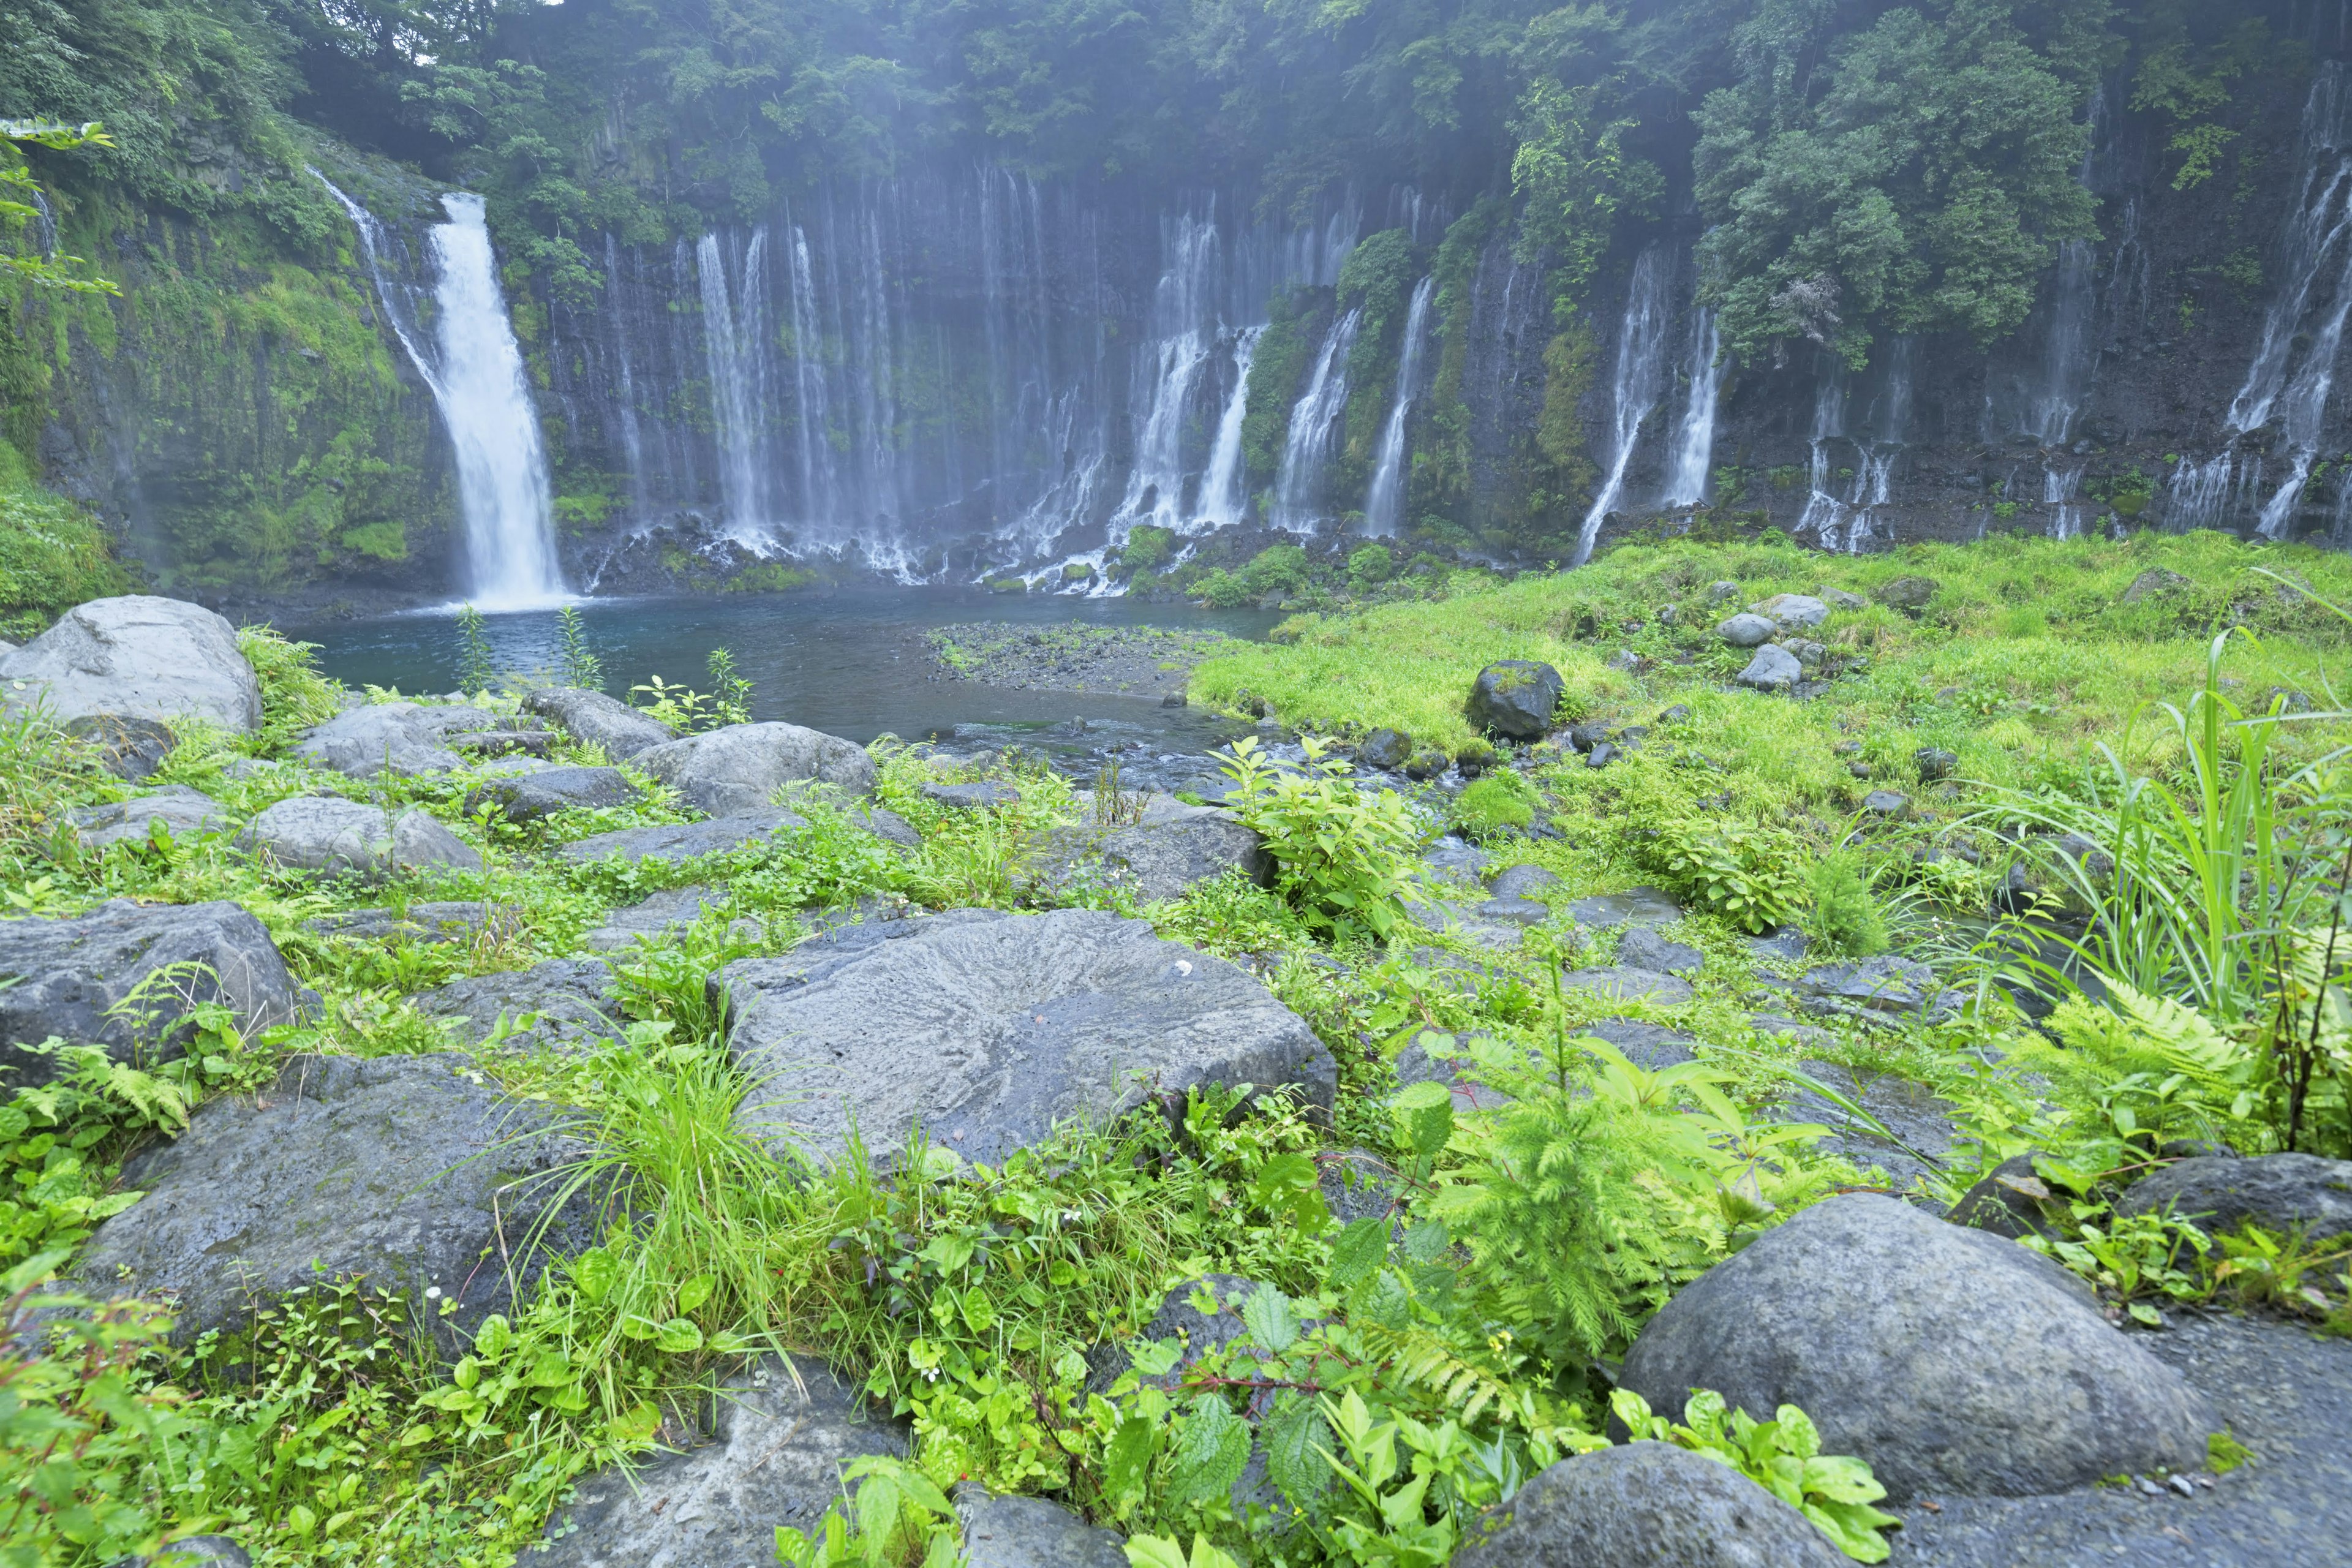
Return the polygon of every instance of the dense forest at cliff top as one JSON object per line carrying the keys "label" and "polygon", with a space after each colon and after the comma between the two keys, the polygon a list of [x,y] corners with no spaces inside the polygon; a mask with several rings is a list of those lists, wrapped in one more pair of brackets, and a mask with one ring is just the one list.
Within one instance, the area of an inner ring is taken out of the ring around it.
{"label": "dense forest at cliff top", "polygon": [[[2264,291],[2289,286],[2263,246],[2293,193],[2294,117],[2308,81],[2345,41],[2320,5],[1977,0],[1901,6],[1832,0],[1640,0],[1628,4],[1002,3],[308,5],[288,0],[40,0],[0,15],[0,110],[110,129],[111,145],[28,153],[50,203],[13,227],[18,250],[54,245],[127,285],[120,301],[16,291],[0,354],[0,422],[27,461],[102,515],[165,582],[273,591],[323,578],[420,584],[446,574],[453,495],[441,438],[393,334],[378,328],[349,216],[315,168],[397,227],[452,184],[482,192],[541,404],[568,552],[685,510],[763,529],[797,511],[803,554],[855,546],[900,575],[965,577],[1119,541],[1130,521],[1345,520],[1373,472],[1391,386],[1403,447],[1402,527],[1501,554],[1559,555],[1621,480],[1608,364],[1633,327],[1636,252],[1664,236],[1685,265],[1736,422],[1742,374],[1772,377],[1770,401],[1813,401],[1785,376],[1883,377],[1915,341],[1973,363],[2067,329],[2047,318],[2071,246],[2163,250],[2095,162],[2122,160],[2191,227],[2139,301],[2177,300],[2184,349],[2244,365]],[[1150,357],[1176,264],[1161,230],[1197,210],[1223,244],[1215,350],[1156,428]],[[733,353],[787,357],[738,413],[717,357],[650,385],[653,327],[685,312],[711,335],[760,325],[748,301],[771,286],[766,336]],[[1325,495],[1274,495],[1293,405],[1344,323]],[[1101,432],[1042,436],[1011,377],[1060,382],[1108,410]],[[1248,398],[1232,502],[1205,489],[1219,381]],[[1241,277],[1245,226],[1327,242],[1281,252],[1264,282]],[[2137,454],[2072,482],[2099,502],[2154,482]],[[763,280],[794,235],[818,281]],[[1752,507],[1779,458],[1758,454],[1752,478],[1715,499]],[[1039,321],[983,320],[989,301],[1027,290]],[[836,270],[871,268],[878,281],[835,306]],[[944,229],[981,231],[969,283]],[[2227,392],[2199,385],[2197,416],[2218,426]],[[759,481],[748,498],[719,473],[731,461]],[[827,535],[812,513],[870,515]]]}

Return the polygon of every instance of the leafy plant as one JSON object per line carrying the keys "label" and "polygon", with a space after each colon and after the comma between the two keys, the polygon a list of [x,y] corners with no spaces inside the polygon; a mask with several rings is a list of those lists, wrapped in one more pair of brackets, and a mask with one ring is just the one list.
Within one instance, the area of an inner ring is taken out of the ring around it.
{"label": "leafy plant", "polygon": [[255,671],[262,694],[262,727],[249,742],[260,754],[271,754],[290,745],[302,731],[327,721],[342,710],[345,693],[340,684],[319,674],[314,664],[319,645],[289,641],[267,626],[240,627],[237,634],[238,647]]}
{"label": "leafy plant", "polygon": [[1524,828],[1529,825],[1541,798],[1532,784],[1514,770],[1503,769],[1484,774],[1465,788],[1451,805],[1455,824],[1465,835],[1476,838],[1491,837],[1509,828]]}
{"label": "leafy plant", "polygon": [[1813,901],[1808,922],[1814,936],[1829,950],[1849,958],[1866,957],[1885,951],[1888,944],[1884,921],[1852,854],[1840,852],[1821,856],[1812,862],[1808,877]]}
{"label": "leafy plant", "polygon": [[566,605],[559,609],[560,654],[559,658],[559,679],[565,687],[602,691],[605,678],[601,659],[594,651],[584,618],[575,606]]}
{"label": "leafy plant", "polygon": [[750,722],[754,683],[740,674],[731,650],[721,647],[711,649],[706,662],[713,690],[709,727],[716,728]]}
{"label": "leafy plant", "polygon": [[1305,740],[1306,763],[1301,770],[1277,770],[1260,756],[1255,736],[1235,741],[1220,765],[1235,785],[1227,801],[1241,820],[1262,835],[1278,869],[1277,885],[1310,928],[1339,941],[1357,936],[1385,940],[1404,917],[1402,894],[1423,836],[1402,798],[1390,789],[1370,797],[1349,782],[1350,767],[1313,737]]}
{"label": "leafy plant", "polygon": [[1884,1562],[1891,1553],[1882,1531],[1900,1525],[1901,1520],[1873,1506],[1887,1494],[1864,1459],[1822,1454],[1819,1430],[1799,1406],[1782,1404],[1772,1421],[1758,1422],[1744,1410],[1727,1410],[1721,1394],[1701,1388],[1691,1394],[1679,1425],[1654,1414],[1640,1394],[1620,1388],[1612,1394],[1612,1410],[1634,1439],[1668,1442],[1729,1466],[1800,1510],[1848,1557],[1865,1563]]}
{"label": "leafy plant", "polygon": [[1664,875],[1673,879],[1675,889],[1710,911],[1750,932],[1768,932],[1793,914],[1803,882],[1796,847],[1784,833],[1738,825],[1707,825],[1685,819],[1669,826],[1653,851]]}
{"label": "leafy plant", "polygon": [[458,642],[458,683],[460,691],[477,695],[491,690],[498,679],[497,660],[488,638],[486,617],[469,603],[459,607],[456,622]]}

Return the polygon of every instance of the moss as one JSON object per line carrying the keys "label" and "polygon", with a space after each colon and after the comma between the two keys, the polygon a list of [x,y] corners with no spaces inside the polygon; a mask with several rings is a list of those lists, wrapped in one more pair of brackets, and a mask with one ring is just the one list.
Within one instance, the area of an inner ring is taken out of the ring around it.
{"label": "moss", "polygon": [[778,561],[751,565],[725,583],[723,591],[730,593],[782,593],[806,588],[817,581],[816,573]]}
{"label": "moss", "polygon": [[1276,295],[1270,305],[1269,322],[1261,334],[1253,355],[1243,428],[1243,449],[1248,470],[1255,479],[1270,483],[1278,470],[1293,408],[1309,368],[1316,349],[1330,321],[1330,300],[1322,291],[1298,290]]}
{"label": "moss", "polygon": [[0,630],[17,639],[43,628],[62,611],[87,600],[123,593],[132,584],[113,555],[110,539],[99,521],[82,507],[33,485],[26,463],[12,446],[0,443]]}

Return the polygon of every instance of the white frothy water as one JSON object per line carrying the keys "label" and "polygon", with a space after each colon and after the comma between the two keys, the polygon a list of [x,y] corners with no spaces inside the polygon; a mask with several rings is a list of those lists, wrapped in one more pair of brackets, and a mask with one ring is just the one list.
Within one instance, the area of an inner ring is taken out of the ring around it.
{"label": "white frothy water", "polygon": [[441,374],[434,385],[453,444],[466,539],[470,602],[485,611],[541,608],[568,600],[553,548],[550,479],[538,420],[530,398],[524,366],[499,289],[481,196],[453,192],[443,198],[452,221],[431,228],[429,238],[438,268],[435,294]]}
{"label": "white frothy water", "polygon": [[1434,289],[1434,277],[1423,277],[1412,295],[1394,391],[1365,505],[1366,532],[1381,538],[1398,533],[1403,507],[1407,426],[1410,412],[1417,391],[1428,314]]}
{"label": "white frothy water", "polygon": [[1234,383],[1223,408],[1197,507],[1201,521],[1211,527],[1222,527],[1239,522],[1246,504],[1242,484],[1242,443],[1249,380],[1255,346],[1265,328],[1255,326],[1242,330],[1234,342]]}
{"label": "white frothy water", "polygon": [[772,518],[766,488],[770,463],[765,448],[764,264],[767,229],[755,228],[744,251],[740,282],[730,286],[725,245],[718,233],[703,235],[697,248],[697,270],[702,304],[705,353],[712,386],[712,404],[730,538],[765,554]]}
{"label": "white frothy water", "polygon": [[1706,501],[1721,388],[1727,366],[1719,363],[1720,339],[1714,310],[1700,306],[1694,313],[1687,370],[1689,389],[1664,500],[1668,507],[1697,506]]}
{"label": "white frothy water", "polygon": [[1612,389],[1612,421],[1611,456],[1606,477],[1583,521],[1571,564],[1580,566],[1589,560],[1606,516],[1617,503],[1643,423],[1663,395],[1666,375],[1666,327],[1672,269],[1664,247],[1654,243],[1642,252],[1635,264],[1617,348]]}
{"label": "white frothy water", "polygon": [[1318,521],[1323,474],[1333,442],[1334,428],[1345,408],[1348,395],[1346,363],[1360,322],[1360,310],[1351,310],[1334,323],[1324,341],[1307,388],[1293,408],[1277,479],[1273,525],[1295,532],[1310,532]]}

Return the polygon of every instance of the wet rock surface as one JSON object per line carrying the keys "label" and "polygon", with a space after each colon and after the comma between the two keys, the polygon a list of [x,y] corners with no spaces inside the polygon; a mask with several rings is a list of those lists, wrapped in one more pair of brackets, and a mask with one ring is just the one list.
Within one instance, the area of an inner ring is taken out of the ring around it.
{"label": "wet rock surface", "polygon": [[2165,1213],[2191,1221],[2213,1236],[2233,1233],[2249,1223],[2281,1233],[2300,1230],[2308,1241],[2324,1241],[2352,1232],[2352,1163],[2301,1153],[2276,1153],[2245,1158],[2206,1156],[2180,1160],[2134,1183],[2116,1205],[2124,1215]]}
{"label": "wet rock surface", "polygon": [[205,794],[185,785],[164,785],[123,802],[72,809],[66,817],[84,848],[99,852],[122,842],[148,842],[158,821],[175,842],[227,831],[233,824],[226,807]]}
{"label": "wet rock surface", "polygon": [[854,1123],[877,1160],[894,1157],[919,1120],[936,1145],[993,1164],[1073,1119],[1102,1126],[1156,1100],[1208,1083],[1296,1086],[1307,1104],[1328,1111],[1336,1091],[1336,1064],[1306,1024],[1236,966],[1155,936],[1147,923],[1076,909],[1038,915],[945,918],[851,928],[779,958],[738,961],[713,976],[712,991],[729,1001],[730,1048],[757,1083],[739,1110],[738,1124],[776,1150],[796,1147],[820,1163],[840,1158]]}
{"label": "wet rock surface", "polygon": [[1678,977],[1627,965],[1572,969],[1563,975],[1563,984],[1570,988],[1584,989],[1614,1001],[1645,1001],[1655,1005],[1671,1006],[1690,1001],[1695,994],[1692,985]]}
{"label": "wet rock surface", "polygon": [[484,784],[467,794],[464,807],[469,817],[488,805],[513,822],[533,822],[569,808],[616,807],[628,805],[637,797],[637,790],[616,767],[552,767]]}
{"label": "wet rock surface", "polygon": [[129,782],[143,781],[160,770],[177,744],[177,735],[170,726],[155,719],[135,715],[100,713],[69,719],[62,725],[67,733],[93,749],[100,765],[110,774]]}
{"label": "wet rock surface", "polygon": [[306,732],[293,750],[296,756],[319,767],[356,778],[372,778],[383,773],[413,778],[447,773],[467,765],[468,760],[447,743],[455,735],[498,731],[503,724],[499,715],[468,705],[425,705],[398,701],[358,706]]}
{"label": "wet rock surface", "polygon": [[863,748],[835,736],[790,723],[761,722],[731,725],[648,748],[634,756],[634,765],[677,791],[690,805],[714,818],[753,813],[774,806],[779,792],[792,784],[824,784],[852,797],[870,795],[877,776],[877,766]]}
{"label": "wet rock surface", "polygon": [[[1783,1120],[1825,1124],[1832,1131],[1815,1145],[1817,1153],[1843,1155],[1866,1170],[1875,1168],[1885,1173],[1897,1191],[1909,1188],[1918,1178],[1933,1173],[1929,1163],[1948,1154],[1955,1135],[1948,1108],[1925,1085],[1895,1074],[1867,1071],[1839,1062],[1811,1059],[1799,1063],[1801,1070],[1862,1109],[1859,1117],[1811,1089],[1802,1089],[1779,1112]],[[1874,1130],[1873,1121],[1893,1134],[1892,1140]]]}
{"label": "wet rock surface", "polygon": [[236,629],[219,615],[185,601],[151,595],[127,595],[88,602],[71,609],[33,641],[0,655],[0,703],[16,711],[43,703],[59,722],[100,716],[167,723],[175,719],[196,718],[235,733],[248,733],[262,723],[259,681],[237,645]]}
{"label": "wet rock surface", "polygon": [[1539,740],[1549,730],[1565,687],[1558,671],[1547,663],[1516,659],[1497,661],[1484,668],[1475,679],[1467,704],[1468,718],[1475,726],[1510,740]]}
{"label": "wet rock surface", "polygon": [[[696,925],[710,911],[724,911],[729,900],[724,889],[699,884],[658,891],[637,903],[611,910],[601,925],[584,933],[579,944],[590,952],[619,953],[634,948],[642,939],[659,940]],[[763,929],[756,920],[734,922],[735,933],[757,942]]]}
{"label": "wet rock surface", "polygon": [[619,830],[574,840],[561,847],[558,852],[564,859],[583,863],[614,857],[625,861],[646,858],[674,866],[706,856],[738,850],[766,839],[781,828],[807,826],[806,819],[790,811],[773,808],[692,823]]}
{"label": "wet rock surface", "polygon": [[1057,830],[1047,837],[1035,862],[1037,879],[1048,889],[1064,892],[1088,879],[1129,888],[1140,900],[1178,899],[1195,885],[1234,871],[1261,885],[1269,879],[1273,868],[1260,835],[1224,814],[1206,811],[1195,818],[1105,829],[1080,826]]}
{"label": "wet rock surface", "polygon": [[1567,905],[1567,912],[1578,924],[1592,931],[1604,931],[1625,925],[1654,925],[1668,923],[1683,919],[1684,910],[1666,891],[1646,885],[1620,893],[1599,895],[1576,900]]}
{"label": "wet rock surface", "polygon": [[520,907],[470,900],[438,900],[408,904],[404,908],[378,908],[330,912],[305,921],[305,928],[320,936],[393,946],[424,943],[473,942],[487,934],[495,940],[517,934],[523,929],[524,914]]}
{"label": "wet rock surface", "polygon": [[[227,1326],[254,1301],[269,1302],[324,1278],[362,1277],[378,1289],[401,1290],[446,1346],[509,1302],[509,1273],[528,1284],[550,1255],[575,1250],[593,1240],[588,1204],[579,1202],[553,1218],[537,1253],[525,1246],[555,1189],[547,1173],[581,1154],[577,1142],[551,1131],[558,1114],[471,1081],[468,1058],[448,1055],[367,1058],[301,1056],[288,1059],[273,1086],[256,1096],[222,1095],[203,1104],[180,1137],[137,1156],[123,1171],[122,1186],[147,1195],[100,1226],[78,1265],[79,1278],[120,1289],[167,1293],[178,1300],[178,1338]],[[421,1295],[430,1286],[458,1309],[446,1320]]]}
{"label": "wet rock surface", "polygon": [[1653,928],[1636,926],[1629,928],[1620,942],[1616,957],[1620,965],[1663,973],[1686,976],[1697,973],[1704,966],[1705,955],[1698,949],[1660,937]]}
{"label": "wet rock surface", "polygon": [[556,959],[520,971],[503,972],[461,979],[410,999],[422,1014],[459,1024],[459,1039],[469,1046],[488,1038],[504,1023],[507,1046],[524,1051],[542,1045],[560,1049],[580,1049],[624,1038],[622,1011],[610,966],[601,959]]}
{"label": "wet rock surface", "polygon": [[965,1552],[964,1568],[1129,1568],[1122,1537],[1117,1531],[1089,1525],[1074,1511],[1042,1498],[992,1495],[969,1483],[958,1489],[954,1500]]}
{"label": "wet rock surface", "polygon": [[421,807],[409,807],[394,816],[381,808],[335,796],[298,796],[283,800],[255,815],[236,840],[238,847],[285,869],[371,878],[432,870],[480,870],[481,856]]}
{"label": "wet rock surface", "polygon": [[645,750],[676,738],[670,727],[603,692],[572,688],[543,688],[528,692],[522,701],[524,711],[554,721],[578,744],[599,746],[609,762],[626,761]]}
{"label": "wet rock surface", "polygon": [[1727,1465],[1668,1444],[1643,1440],[1559,1461],[1530,1480],[1509,1503],[1495,1509],[1465,1536],[1466,1545],[1452,1561],[1465,1568],[1838,1568],[1848,1562],[1804,1516]]}
{"label": "wet rock surface", "polygon": [[1855,962],[1828,964],[1808,971],[1796,984],[1807,1011],[1828,1016],[1843,1016],[1864,1021],[1915,1019],[1937,1023],[1956,1014],[1961,1002],[1958,994],[1944,989],[1927,965],[1890,953]]}

